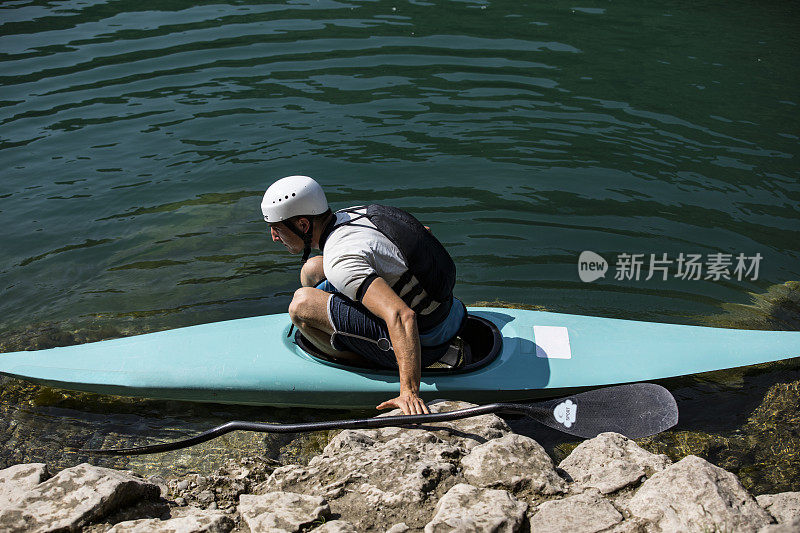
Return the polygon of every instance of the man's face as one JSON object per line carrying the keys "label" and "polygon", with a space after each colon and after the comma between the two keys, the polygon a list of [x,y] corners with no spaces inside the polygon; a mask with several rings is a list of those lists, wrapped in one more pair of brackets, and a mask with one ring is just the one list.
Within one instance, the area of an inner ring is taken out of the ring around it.
{"label": "man's face", "polygon": [[273,242],[277,242],[283,244],[291,254],[297,254],[303,251],[304,247],[303,240],[285,226],[285,224],[278,222],[279,223],[270,224],[269,227]]}

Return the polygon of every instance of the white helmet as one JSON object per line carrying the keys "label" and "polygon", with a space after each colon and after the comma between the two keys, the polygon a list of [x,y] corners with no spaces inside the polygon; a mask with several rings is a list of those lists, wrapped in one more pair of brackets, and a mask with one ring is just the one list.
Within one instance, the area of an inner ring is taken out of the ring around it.
{"label": "white helmet", "polygon": [[323,189],[315,180],[307,176],[296,175],[283,178],[272,184],[265,192],[261,205],[261,209],[265,220],[269,223],[281,222],[295,216],[304,215],[318,215],[326,212],[329,208]]}

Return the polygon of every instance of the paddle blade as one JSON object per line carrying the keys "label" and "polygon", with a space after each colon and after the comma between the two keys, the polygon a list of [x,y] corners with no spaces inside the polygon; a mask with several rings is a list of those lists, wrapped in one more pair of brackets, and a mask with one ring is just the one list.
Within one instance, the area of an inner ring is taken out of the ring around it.
{"label": "paddle blade", "polygon": [[586,438],[592,438],[603,432],[616,432],[633,439],[654,435],[676,425],[678,421],[678,409],[675,399],[667,389],[658,385],[646,383],[638,383],[602,388],[549,401],[539,402],[530,406],[531,411],[530,416],[546,426],[574,435]]}

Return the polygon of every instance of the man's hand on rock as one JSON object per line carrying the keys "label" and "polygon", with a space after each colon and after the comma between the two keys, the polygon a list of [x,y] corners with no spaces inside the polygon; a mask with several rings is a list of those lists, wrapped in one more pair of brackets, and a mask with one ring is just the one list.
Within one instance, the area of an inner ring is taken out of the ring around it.
{"label": "man's hand on rock", "polygon": [[414,414],[429,414],[430,412],[422,399],[414,392],[407,392],[401,391],[400,395],[393,399],[384,402],[377,406],[377,409],[400,408],[405,415]]}

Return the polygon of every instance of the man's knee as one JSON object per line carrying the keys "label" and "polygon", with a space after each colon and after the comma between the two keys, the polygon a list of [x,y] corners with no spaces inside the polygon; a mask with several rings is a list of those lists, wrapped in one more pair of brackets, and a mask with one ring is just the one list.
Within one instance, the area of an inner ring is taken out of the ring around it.
{"label": "man's knee", "polygon": [[314,287],[321,281],[324,279],[323,256],[315,256],[306,262],[301,269],[300,277],[302,287]]}
{"label": "man's knee", "polygon": [[315,298],[316,289],[308,287],[303,287],[296,290],[288,310],[291,319],[294,324],[299,327],[315,326],[313,318],[318,314],[319,298]]}
{"label": "man's knee", "polygon": [[296,290],[288,309],[291,320],[298,326],[297,322],[303,319],[304,311],[309,305],[309,299],[307,293],[307,288],[304,287]]}

